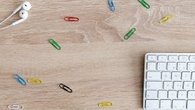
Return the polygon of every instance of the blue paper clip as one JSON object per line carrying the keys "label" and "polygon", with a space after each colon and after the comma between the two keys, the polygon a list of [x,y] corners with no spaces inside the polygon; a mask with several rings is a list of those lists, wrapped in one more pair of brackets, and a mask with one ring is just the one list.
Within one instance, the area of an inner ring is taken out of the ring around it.
{"label": "blue paper clip", "polygon": [[26,83],[25,79],[24,79],[20,76],[16,74],[15,73],[14,77],[18,83],[19,83],[24,86],[26,85]]}
{"label": "blue paper clip", "polygon": [[109,9],[113,12],[115,11],[115,4],[114,6],[113,0],[108,0]]}

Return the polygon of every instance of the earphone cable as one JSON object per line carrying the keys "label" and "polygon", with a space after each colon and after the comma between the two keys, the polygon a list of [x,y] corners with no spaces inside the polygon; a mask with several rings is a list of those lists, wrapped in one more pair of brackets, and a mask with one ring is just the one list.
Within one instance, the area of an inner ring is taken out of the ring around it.
{"label": "earphone cable", "polygon": [[12,26],[13,25],[10,25],[0,28],[0,32],[1,31],[8,28]]}
{"label": "earphone cable", "polygon": [[1,20],[0,25],[2,24],[9,19],[15,14],[13,12],[11,15],[6,18],[2,21]]}

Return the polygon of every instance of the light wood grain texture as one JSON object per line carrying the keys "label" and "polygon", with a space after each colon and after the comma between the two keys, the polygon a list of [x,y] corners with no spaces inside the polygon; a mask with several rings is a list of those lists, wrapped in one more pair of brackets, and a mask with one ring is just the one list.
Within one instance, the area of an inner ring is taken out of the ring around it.
{"label": "light wood grain texture", "polygon": [[[147,0],[151,5],[151,9],[147,10],[141,6],[137,0],[114,0],[116,7],[116,13],[109,12],[106,0],[29,0],[33,6],[28,20],[21,24],[6,30],[0,31],[0,110],[7,110],[7,105],[15,103],[24,105],[25,110],[100,110],[96,104],[102,101],[111,101],[114,105],[107,110],[142,110],[143,66],[145,52],[195,52],[194,44],[195,36],[195,0]],[[13,0],[0,0],[0,21],[10,14],[23,1]],[[43,80],[43,84],[38,86],[28,85],[25,87],[20,86],[13,78],[13,73],[20,73],[26,78],[36,76]],[[125,43],[122,38],[129,30],[133,26],[137,28],[137,31],[133,38]],[[63,46],[61,51],[56,50],[46,41],[50,38],[54,38]],[[159,19],[168,14],[172,14],[176,16],[167,24],[160,26]],[[80,22],[76,23],[68,23],[63,20],[64,16],[76,16],[80,18]],[[71,95],[58,87],[58,83],[63,83],[71,87],[74,91]],[[14,17],[5,24],[8,24],[17,19],[17,17]]]}

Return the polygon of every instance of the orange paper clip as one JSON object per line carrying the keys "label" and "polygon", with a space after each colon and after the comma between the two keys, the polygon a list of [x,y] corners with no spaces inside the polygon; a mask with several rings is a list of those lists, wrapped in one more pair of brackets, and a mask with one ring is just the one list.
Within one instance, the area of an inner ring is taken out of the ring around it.
{"label": "orange paper clip", "polygon": [[68,16],[64,18],[65,21],[74,22],[78,22],[79,20],[79,18],[77,17],[72,17]]}

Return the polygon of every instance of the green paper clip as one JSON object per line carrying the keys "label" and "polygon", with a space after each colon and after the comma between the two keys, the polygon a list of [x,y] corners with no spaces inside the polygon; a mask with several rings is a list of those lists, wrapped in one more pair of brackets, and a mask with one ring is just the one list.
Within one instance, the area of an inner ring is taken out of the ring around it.
{"label": "green paper clip", "polygon": [[53,45],[53,48],[54,46],[57,50],[61,50],[61,46],[54,40],[52,39],[50,39],[48,40],[51,45]]}
{"label": "green paper clip", "polygon": [[150,7],[150,6],[146,1],[142,0],[138,0],[145,8],[149,9]]}
{"label": "green paper clip", "polygon": [[136,32],[136,28],[132,28],[124,37],[125,40],[127,40]]}

